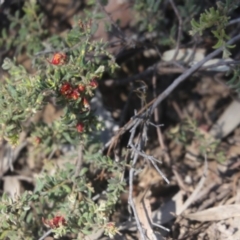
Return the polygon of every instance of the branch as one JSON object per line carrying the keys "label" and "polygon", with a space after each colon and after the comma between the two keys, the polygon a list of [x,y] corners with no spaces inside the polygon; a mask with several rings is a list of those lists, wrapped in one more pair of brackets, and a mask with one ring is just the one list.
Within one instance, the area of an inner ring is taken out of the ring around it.
{"label": "branch", "polygon": [[45,234],[42,234],[44,235],[37,240],[43,240],[47,237],[52,233],[52,229],[48,230]]}
{"label": "branch", "polygon": [[[153,104],[150,110],[150,114],[151,116],[153,112],[156,107],[173,91],[179,84],[185,80],[195,72],[205,63],[219,54],[223,51],[223,48],[219,48],[211,53],[202,60],[196,64],[191,67],[191,68],[187,70],[177,78],[175,80],[165,91],[158,96],[156,100]],[[240,40],[240,34],[239,34],[233,38],[229,41],[228,40],[227,45],[230,45],[234,43],[239,40]]]}
{"label": "branch", "polygon": [[177,16],[179,24],[178,26],[178,30],[177,43],[176,48],[172,61],[175,61],[179,51],[181,38],[182,36],[182,19],[180,14],[173,0],[169,0],[170,3],[174,11],[176,16]]}
{"label": "branch", "polygon": [[78,152],[78,156],[76,164],[75,175],[74,173],[75,178],[78,177],[78,176],[80,172],[83,160],[83,143],[81,142],[79,146]]}
{"label": "branch", "polygon": [[125,35],[121,30],[119,27],[114,21],[111,17],[109,13],[105,10],[104,5],[103,7],[100,0],[97,0],[97,2],[99,5],[102,11],[106,16],[109,20],[111,22],[112,26],[114,26],[118,33],[121,40],[123,40],[125,42],[126,37],[125,36]]}
{"label": "branch", "polygon": [[[140,222],[134,202],[133,197],[133,181],[134,171],[135,171],[134,167],[136,163],[138,158],[138,154],[136,153],[134,153],[134,156],[132,164],[129,175],[129,196],[128,200],[129,204],[131,207],[133,211],[134,215],[137,225],[137,227],[141,237],[141,239],[145,240],[146,239],[144,234],[142,226]],[[131,130],[131,135],[129,139],[129,145],[132,144],[133,139],[135,134],[136,129],[140,123],[142,121],[137,121],[136,123]],[[140,143],[137,143],[137,147],[140,151]]]}
{"label": "branch", "polygon": [[234,19],[230,21],[229,22],[227,25],[228,26],[232,25],[236,23],[240,23],[240,18],[236,18],[238,19]]}
{"label": "branch", "polygon": [[[155,98],[139,111],[138,112],[136,116],[135,116],[126,123],[110,141],[106,145],[106,147],[109,147],[107,155],[109,155],[111,150],[114,145],[114,142],[117,142],[118,138],[133,127],[136,122],[136,117],[141,117],[146,116],[146,113],[149,112],[149,108],[150,110],[151,115],[152,114],[155,108],[173,91],[179,84],[185,80],[200,68],[201,68],[203,64],[207,62],[209,60],[215,57],[222,52],[223,48],[221,48],[214,51],[207,56],[202,60],[184,72],[177,78],[175,80],[167,89],[156,98]],[[232,44],[240,40],[240,34],[239,34],[233,38],[229,41],[228,40],[227,44]],[[153,69],[157,66],[153,65],[151,70],[150,68],[149,70],[151,72],[147,74],[153,73]],[[129,79],[128,80],[128,81],[136,78],[136,76]],[[151,104],[153,106],[150,108]]]}

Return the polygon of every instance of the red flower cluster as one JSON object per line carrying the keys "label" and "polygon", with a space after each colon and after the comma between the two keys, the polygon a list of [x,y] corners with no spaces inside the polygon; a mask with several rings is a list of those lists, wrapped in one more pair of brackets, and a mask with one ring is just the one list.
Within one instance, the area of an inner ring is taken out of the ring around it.
{"label": "red flower cluster", "polygon": [[55,53],[53,56],[51,61],[49,61],[51,64],[56,65],[61,65],[65,63],[67,56],[66,58],[66,54],[62,53]]}
{"label": "red flower cluster", "polygon": [[[66,97],[66,98],[74,100],[79,100],[77,99],[81,98],[81,103],[83,108],[83,112],[87,110],[90,110],[90,105],[88,99],[85,97],[88,95],[88,91],[90,88],[95,89],[98,85],[98,84],[95,77],[94,79],[92,79],[88,85],[84,85],[83,83],[78,84],[77,88],[76,86],[75,88],[71,83],[67,82],[63,83],[61,86],[59,92],[60,90],[61,95]],[[77,132],[81,133],[84,132],[84,123],[80,122],[78,124],[77,122],[76,128]]]}
{"label": "red flower cluster", "polygon": [[42,217],[42,222],[48,227],[52,228],[53,229],[57,228],[63,225],[66,225],[66,221],[64,217],[62,216],[58,216],[58,215],[53,218],[54,219],[47,220],[43,218]]}
{"label": "red flower cluster", "polygon": [[64,82],[60,88],[60,93],[64,96],[70,99],[77,100],[80,96],[80,92],[79,88],[74,88],[69,82],[65,82],[65,84]]}

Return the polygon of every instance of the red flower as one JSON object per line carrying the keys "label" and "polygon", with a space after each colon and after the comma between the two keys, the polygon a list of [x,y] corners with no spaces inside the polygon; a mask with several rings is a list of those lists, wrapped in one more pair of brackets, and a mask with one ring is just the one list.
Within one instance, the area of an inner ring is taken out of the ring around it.
{"label": "red flower", "polygon": [[89,85],[94,89],[98,87],[98,83],[95,78],[91,80]]}
{"label": "red flower", "polygon": [[83,98],[83,104],[84,108],[89,109],[90,107],[90,105],[87,99],[85,98]]}
{"label": "red flower", "polygon": [[70,96],[72,94],[73,90],[72,85],[70,83],[66,82],[67,83],[63,83],[60,89],[61,94],[65,96]]}
{"label": "red flower", "polygon": [[76,127],[77,131],[80,133],[82,133],[84,130],[84,124],[80,122],[79,122]]}
{"label": "red flower", "polygon": [[66,55],[62,53],[55,53],[53,56],[52,60],[50,62],[51,64],[56,65],[60,65],[64,64],[64,63],[66,59]]}
{"label": "red flower", "polygon": [[80,94],[78,88],[77,88],[73,90],[71,94],[71,98],[75,100],[77,100],[79,98]]}
{"label": "red flower", "polygon": [[78,88],[80,92],[84,92],[85,90],[85,86],[84,85],[80,83],[78,86]]}
{"label": "red flower", "polygon": [[46,221],[43,217],[42,220],[42,222],[48,227],[53,228],[51,229],[57,228],[63,225],[66,225],[66,221],[64,217],[62,216],[57,216],[59,215],[55,216],[53,219],[47,220]]}

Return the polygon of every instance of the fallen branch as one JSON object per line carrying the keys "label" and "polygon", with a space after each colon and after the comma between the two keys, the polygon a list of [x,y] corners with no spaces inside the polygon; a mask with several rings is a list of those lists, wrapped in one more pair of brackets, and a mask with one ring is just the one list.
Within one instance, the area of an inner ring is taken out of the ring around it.
{"label": "fallen branch", "polygon": [[[214,51],[208,55],[202,60],[187,70],[177,78],[175,80],[164,92],[159,95],[155,101],[150,109],[150,115],[151,115],[156,107],[173,91],[178,85],[189,77],[195,72],[205,63],[211,59],[215,57],[223,51],[223,47]],[[240,40],[240,34],[237,35],[227,42],[227,45],[230,45],[234,43],[239,40]]]}

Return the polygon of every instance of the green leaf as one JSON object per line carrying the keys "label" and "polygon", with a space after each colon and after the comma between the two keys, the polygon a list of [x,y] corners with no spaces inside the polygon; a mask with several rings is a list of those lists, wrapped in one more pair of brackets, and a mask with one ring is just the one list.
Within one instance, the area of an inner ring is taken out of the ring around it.
{"label": "green leaf", "polygon": [[84,176],[88,170],[89,169],[85,167],[81,169],[79,176]]}
{"label": "green leaf", "polygon": [[212,47],[215,49],[217,49],[223,46],[225,43],[222,39],[219,39],[217,43]]}

